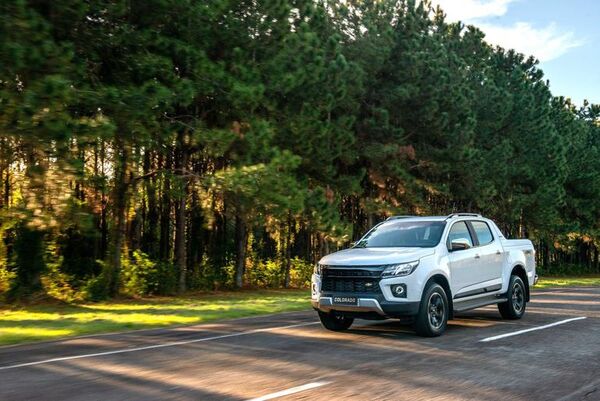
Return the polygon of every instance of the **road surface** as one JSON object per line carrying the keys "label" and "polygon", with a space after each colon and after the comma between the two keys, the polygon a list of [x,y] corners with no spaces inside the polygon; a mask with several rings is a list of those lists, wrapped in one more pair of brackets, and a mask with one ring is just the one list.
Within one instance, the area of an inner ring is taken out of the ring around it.
{"label": "road surface", "polygon": [[451,322],[445,335],[438,338],[422,338],[415,336],[410,327],[395,321],[357,321],[347,333],[326,332],[317,322],[314,311],[287,313],[185,327],[83,337],[60,341],[16,346],[0,347],[0,400],[196,400],[427,400],[600,400],[600,288],[570,288],[536,291],[524,318],[518,321],[502,320],[494,306],[461,314]]}

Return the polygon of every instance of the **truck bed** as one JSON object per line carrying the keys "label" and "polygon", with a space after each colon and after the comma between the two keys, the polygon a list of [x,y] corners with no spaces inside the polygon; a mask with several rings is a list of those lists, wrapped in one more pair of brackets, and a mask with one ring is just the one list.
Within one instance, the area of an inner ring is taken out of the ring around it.
{"label": "truck bed", "polygon": [[527,239],[506,239],[505,238],[501,239],[501,241],[502,246],[506,249],[508,248],[512,249],[533,250],[533,245],[531,241]]}

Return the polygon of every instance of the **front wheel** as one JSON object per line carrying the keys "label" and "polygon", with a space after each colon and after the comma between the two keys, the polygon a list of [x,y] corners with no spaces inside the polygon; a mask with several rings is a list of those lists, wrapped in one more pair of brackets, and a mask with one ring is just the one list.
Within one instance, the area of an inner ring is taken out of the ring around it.
{"label": "front wheel", "polygon": [[352,324],[354,319],[334,312],[327,313],[320,311],[318,313],[321,322],[324,327],[329,330],[334,331],[342,331],[348,329]]}
{"label": "front wheel", "polygon": [[508,300],[497,305],[500,313],[503,318],[512,320],[519,319],[524,315],[526,307],[526,291],[524,282],[518,275],[512,275],[510,279],[509,286],[507,294]]}
{"label": "front wheel", "polygon": [[430,283],[425,289],[414,325],[416,333],[421,336],[428,337],[433,337],[440,336],[446,330],[449,313],[449,303],[444,289],[438,283]]}

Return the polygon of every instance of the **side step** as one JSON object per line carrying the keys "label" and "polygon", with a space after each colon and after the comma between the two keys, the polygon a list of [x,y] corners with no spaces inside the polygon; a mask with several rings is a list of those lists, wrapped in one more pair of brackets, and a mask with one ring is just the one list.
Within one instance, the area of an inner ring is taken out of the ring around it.
{"label": "side step", "polygon": [[508,299],[504,293],[503,295],[499,296],[490,296],[482,298],[479,298],[467,301],[454,302],[454,312],[460,312],[481,307],[489,305],[496,304],[508,301]]}

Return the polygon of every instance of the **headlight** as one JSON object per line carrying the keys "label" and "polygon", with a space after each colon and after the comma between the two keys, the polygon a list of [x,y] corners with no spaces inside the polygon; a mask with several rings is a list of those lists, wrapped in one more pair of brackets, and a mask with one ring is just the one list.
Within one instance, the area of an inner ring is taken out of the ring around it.
{"label": "headlight", "polygon": [[412,262],[397,264],[387,266],[382,273],[381,277],[385,278],[387,277],[391,277],[406,276],[410,274],[415,270],[419,263],[418,259],[417,261]]}
{"label": "headlight", "polygon": [[321,275],[322,273],[322,265],[321,265],[317,263],[314,268],[314,274]]}

